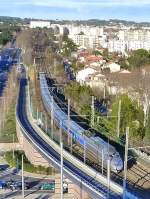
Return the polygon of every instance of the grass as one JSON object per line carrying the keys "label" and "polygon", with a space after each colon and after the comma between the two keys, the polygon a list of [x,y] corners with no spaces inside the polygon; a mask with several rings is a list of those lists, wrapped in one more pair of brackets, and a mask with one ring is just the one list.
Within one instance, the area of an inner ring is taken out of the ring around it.
{"label": "grass", "polygon": [[22,155],[23,153],[24,157],[24,171],[32,173],[34,173],[48,175],[54,175],[56,172],[54,168],[52,167],[48,167],[48,168],[41,166],[35,166],[29,162],[25,155],[23,151],[15,151],[15,159],[13,159],[13,152],[11,151],[5,153],[5,158],[8,163],[11,167],[17,167],[17,158],[18,160],[18,168],[21,169]]}
{"label": "grass", "polygon": [[15,103],[13,103],[10,107],[10,108],[6,116],[5,122],[4,125],[4,129],[3,127],[0,133],[0,142],[3,143],[12,143],[13,141],[13,134],[14,136],[14,142],[17,142],[16,129],[16,123],[15,108]]}

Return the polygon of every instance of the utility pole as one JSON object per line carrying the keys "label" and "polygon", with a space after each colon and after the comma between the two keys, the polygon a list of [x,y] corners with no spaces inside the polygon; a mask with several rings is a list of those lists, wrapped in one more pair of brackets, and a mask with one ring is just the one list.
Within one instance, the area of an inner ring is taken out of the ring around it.
{"label": "utility pole", "polygon": [[24,198],[24,171],[23,158],[23,153],[22,155],[22,198]]}
{"label": "utility pole", "polygon": [[45,114],[45,127],[46,133],[48,133],[48,129],[47,122],[47,116]]}
{"label": "utility pole", "polygon": [[126,186],[127,172],[127,168],[128,154],[128,143],[129,131],[129,127],[127,127],[126,130],[126,138],[125,151],[124,166],[124,172],[123,187],[123,199],[126,199]]}
{"label": "utility pole", "polygon": [[120,120],[121,106],[121,100],[119,100],[118,113],[117,127],[117,136],[119,139],[120,133]]}
{"label": "utility pole", "polygon": [[54,134],[53,129],[53,115],[54,109],[53,111],[54,107],[53,108],[54,104],[54,100],[52,95],[51,109],[51,136],[53,140],[53,132]]}
{"label": "utility pole", "polygon": [[72,134],[70,134],[71,136],[71,151],[70,151],[72,155],[72,150],[73,146],[72,148],[73,144],[73,138]]}
{"label": "utility pole", "polygon": [[35,62],[35,58],[34,56],[33,66],[35,67],[36,66]]}
{"label": "utility pole", "polygon": [[38,123],[39,112],[38,114],[38,109],[37,107],[37,112],[36,117]]}
{"label": "utility pole", "polygon": [[62,125],[60,125],[60,140],[61,154],[61,199],[63,199],[63,144],[62,131]]}
{"label": "utility pole", "polygon": [[105,100],[106,96],[106,83],[104,86],[104,90],[103,97]]}
{"label": "utility pole", "polygon": [[70,99],[68,99],[68,147],[70,142],[70,136],[71,138],[70,133]]}
{"label": "utility pole", "polygon": [[43,124],[43,115],[41,110],[41,124]]}
{"label": "utility pole", "polygon": [[15,159],[14,148],[15,144],[14,146],[14,133],[13,136],[13,161]]}
{"label": "utility pole", "polygon": [[102,174],[103,176],[104,164],[104,150],[102,148]]}
{"label": "utility pole", "polygon": [[94,96],[92,96],[92,100],[91,109],[91,125],[93,128],[94,124],[94,119],[95,115],[94,104]]}
{"label": "utility pole", "polygon": [[107,199],[109,199],[110,191],[110,159],[108,156],[107,163]]}
{"label": "utility pole", "polygon": [[18,156],[17,159],[17,172],[18,174],[19,167]]}
{"label": "utility pole", "polygon": [[85,135],[83,136],[84,138],[84,164],[86,164],[86,146]]}

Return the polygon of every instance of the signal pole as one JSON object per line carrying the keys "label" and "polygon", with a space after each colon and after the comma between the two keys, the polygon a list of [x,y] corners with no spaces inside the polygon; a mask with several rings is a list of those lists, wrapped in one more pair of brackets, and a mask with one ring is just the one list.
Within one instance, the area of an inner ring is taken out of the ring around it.
{"label": "signal pole", "polygon": [[129,127],[127,127],[126,130],[126,138],[125,151],[124,166],[124,172],[123,187],[123,199],[126,199],[126,186],[127,172],[127,168],[128,154],[128,141],[129,131]]}

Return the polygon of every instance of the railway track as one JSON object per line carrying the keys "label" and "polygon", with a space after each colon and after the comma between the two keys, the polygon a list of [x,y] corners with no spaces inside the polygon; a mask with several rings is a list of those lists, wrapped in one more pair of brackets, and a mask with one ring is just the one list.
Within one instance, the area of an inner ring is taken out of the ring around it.
{"label": "railway track", "polygon": [[[150,199],[150,171],[147,170],[141,166],[137,164],[133,164],[129,169],[128,167],[127,178],[127,186],[131,193],[137,193],[138,195],[139,196],[144,199]],[[54,99],[63,110],[63,111],[67,113],[67,106],[66,102],[62,101],[63,100],[59,98],[56,92],[53,92]],[[123,184],[123,176],[124,176],[123,172],[121,172],[118,174],[111,172],[111,179],[121,185]],[[73,150],[73,154],[81,160],[83,161],[83,149],[78,146],[75,144],[74,143]],[[102,172],[101,163],[97,164],[96,163],[94,164],[92,160],[87,157],[87,165],[88,165],[92,167],[99,172]],[[103,173],[106,177],[107,174],[107,171],[105,167]],[[50,86],[50,83],[47,85]],[[51,90],[50,90],[51,92],[53,91]],[[68,148],[67,150],[69,150]]]}

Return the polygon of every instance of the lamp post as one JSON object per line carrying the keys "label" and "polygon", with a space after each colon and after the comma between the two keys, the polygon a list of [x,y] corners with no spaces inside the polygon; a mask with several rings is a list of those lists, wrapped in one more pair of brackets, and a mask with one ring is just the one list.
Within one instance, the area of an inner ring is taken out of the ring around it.
{"label": "lamp post", "polygon": [[128,154],[128,141],[129,131],[129,127],[127,127],[126,130],[126,138],[125,151],[124,166],[124,172],[123,187],[123,199],[126,199],[126,187],[127,173],[127,168]]}
{"label": "lamp post", "polygon": [[61,155],[61,199],[63,199],[63,143],[62,130],[62,123],[61,121],[60,128],[60,141]]}
{"label": "lamp post", "polygon": [[24,198],[24,166],[23,157],[24,157],[22,153],[22,198]]}
{"label": "lamp post", "polygon": [[109,199],[110,193],[110,159],[108,156],[107,163],[107,199]]}
{"label": "lamp post", "polygon": [[104,150],[102,148],[102,168],[101,166],[102,170],[102,174],[103,176],[104,164]]}

